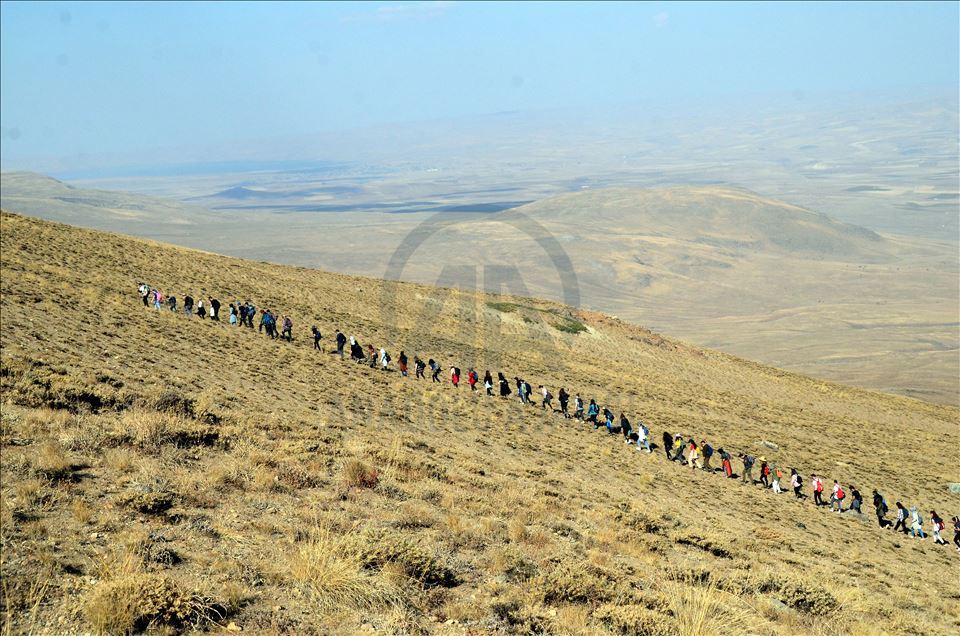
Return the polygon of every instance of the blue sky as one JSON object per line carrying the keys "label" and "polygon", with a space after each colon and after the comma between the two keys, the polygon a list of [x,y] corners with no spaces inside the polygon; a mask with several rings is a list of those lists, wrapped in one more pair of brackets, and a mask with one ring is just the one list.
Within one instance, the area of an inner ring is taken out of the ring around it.
{"label": "blue sky", "polygon": [[787,92],[857,91],[930,84],[958,85],[958,3],[614,3],[471,3],[433,2],[297,4],[265,3],[3,3],[0,46],[0,129],[3,167],[9,170],[33,158],[79,157],[189,144],[219,144],[234,140],[356,128],[388,122],[465,116],[499,111],[594,107],[640,102],[748,96]]}

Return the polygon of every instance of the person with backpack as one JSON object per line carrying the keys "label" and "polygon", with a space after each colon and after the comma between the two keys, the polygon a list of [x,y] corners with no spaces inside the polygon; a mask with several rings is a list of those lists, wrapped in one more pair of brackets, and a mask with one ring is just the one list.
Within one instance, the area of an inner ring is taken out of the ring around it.
{"label": "person with backpack", "polygon": [[922,527],[923,523],[922,517],[919,512],[917,507],[913,506],[910,510],[911,520],[910,533],[912,538],[915,538],[919,534],[921,541],[925,540],[926,535]]}
{"label": "person with backpack", "polygon": [[247,321],[247,327],[253,329],[253,321],[256,315],[256,306],[248,301],[246,302],[247,308],[247,313],[246,311]]}
{"label": "person with backpack", "polygon": [[522,379],[517,376],[514,377],[515,383],[517,390],[517,394],[520,400],[521,404],[526,404],[526,395],[524,389],[524,383]]}
{"label": "person with backpack", "polygon": [[717,451],[721,459],[721,465],[724,475],[728,478],[733,479],[734,475],[732,471],[732,456],[721,447],[718,451]]}
{"label": "person with backpack", "polygon": [[801,477],[795,468],[791,468],[791,473],[790,484],[794,491],[795,498],[799,499],[803,499],[802,486],[802,479]]}
{"label": "person with backpack", "polygon": [[221,305],[218,299],[208,297],[210,305],[210,319],[219,322],[220,308]]}
{"label": "person with backpack", "polygon": [[[908,521],[909,519],[909,513],[900,501],[896,502],[897,512],[896,522],[893,528],[894,531],[900,530],[904,535],[909,533]],[[881,527],[885,527],[884,526],[881,522]],[[880,518],[879,512],[877,517]]]}
{"label": "person with backpack", "polygon": [[236,306],[232,302],[229,305],[229,324],[233,325],[237,325],[238,321],[238,311]]}
{"label": "person with backpack", "polygon": [[710,463],[714,450],[712,446],[702,439],[700,443],[700,449],[703,459],[702,468],[706,471],[712,471]]}
{"label": "person with backpack", "polygon": [[614,414],[607,405],[603,409],[604,421],[604,425],[607,430],[608,434],[612,434],[615,432],[614,427]]}
{"label": "person with backpack", "polygon": [[368,364],[370,368],[375,369],[377,365],[378,360],[378,356],[377,351],[371,344],[367,344],[367,351],[365,360]]}
{"label": "person with backpack", "polygon": [[702,463],[700,459],[701,453],[698,445],[691,437],[688,441],[688,449],[687,462],[690,467],[695,470],[698,467],[702,467]]}
{"label": "person with backpack", "polygon": [[398,357],[398,364],[401,377],[408,377],[408,358],[402,349]]}
{"label": "person with backpack", "polygon": [[815,505],[820,506],[827,505],[822,499],[822,493],[824,489],[824,486],[820,477],[813,473],[811,477],[814,496],[814,501]]}
{"label": "person with backpack", "polygon": [[954,516],[952,519],[954,526],[954,537],[953,541],[957,548],[958,552],[960,552],[960,517]]}
{"label": "person with backpack", "polygon": [[414,364],[415,368],[415,379],[425,379],[425,375],[424,372],[426,367],[426,363],[421,359],[417,356],[415,356]]}
{"label": "person with backpack", "polygon": [[467,380],[472,393],[477,393],[476,385],[479,380],[478,374],[476,372],[473,368],[468,368],[468,375]]}
{"label": "person with backpack", "polygon": [[442,383],[439,379],[439,375],[442,369],[441,365],[435,361],[431,358],[428,363],[429,366],[432,372],[432,383]]}
{"label": "person with backpack", "polygon": [[751,485],[756,484],[752,477],[752,470],[756,459],[752,455],[741,453],[739,453],[738,456],[741,460],[743,464],[743,473],[741,476],[742,483],[746,483],[749,478]]}
{"label": "person with backpack", "polygon": [[672,445],[673,453],[672,460],[681,463],[681,465],[685,465],[686,461],[683,455],[685,445],[681,436],[678,432],[674,437]]}
{"label": "person with backpack", "polygon": [[531,406],[535,406],[531,399],[532,391],[532,387],[528,381],[524,380],[523,383],[523,388],[526,404]]}
{"label": "person with backpack", "polygon": [[197,304],[197,315],[202,321],[206,316],[206,312],[203,301],[204,300],[200,299]]}
{"label": "person with backpack", "polygon": [[778,467],[775,464],[772,468],[772,472],[773,476],[772,481],[771,488],[775,494],[780,494],[782,491],[781,483],[783,475],[783,471]]}
{"label": "person with backpack", "polygon": [[861,508],[863,500],[860,492],[854,485],[850,484],[851,504],[847,511],[848,512],[855,512],[858,514],[862,514]]}
{"label": "person with backpack", "polygon": [[569,419],[570,416],[568,410],[569,401],[570,395],[566,392],[564,387],[561,387],[558,393],[558,400],[560,408],[560,412],[565,419]]}
{"label": "person with backpack", "polygon": [[384,348],[380,348],[379,353],[379,360],[381,367],[383,371],[389,371],[389,364],[391,361],[391,357],[388,352]]}
{"label": "person with backpack", "polygon": [[931,510],[930,513],[931,516],[932,532],[935,544],[940,545],[947,545],[947,542],[942,537],[940,533],[945,527],[944,520],[937,514],[935,510]]}
{"label": "person with backpack", "polygon": [[154,307],[158,312],[161,308],[162,302],[162,295],[157,289],[153,289]]}
{"label": "person with backpack", "polygon": [[170,296],[167,300],[168,309],[172,312],[177,312],[177,298],[174,296]]}
{"label": "person with backpack", "polygon": [[597,417],[599,416],[600,410],[594,399],[590,399],[590,401],[587,407],[586,416],[586,422],[589,423],[597,424]]}
{"label": "person with backpack", "polygon": [[484,379],[484,386],[487,396],[493,396],[493,380],[491,372],[486,369]]}
{"label": "person with backpack", "polygon": [[238,326],[242,327],[246,325],[247,313],[247,308],[246,304],[240,304],[238,300],[236,303],[236,311],[238,318]]}
{"label": "person with backpack", "polygon": [[344,348],[346,344],[347,340],[345,335],[338,329],[336,333],[335,339],[337,348],[337,353],[343,361],[344,358]]}
{"label": "person with backpack", "polygon": [[545,387],[543,385],[539,385],[539,389],[541,390],[542,398],[541,408],[545,409],[549,408],[552,412],[553,409],[552,404],[553,394]]}
{"label": "person with backpack", "polygon": [[138,287],[138,292],[141,298],[144,307],[148,307],[149,305],[150,287],[143,283],[140,283]]}
{"label": "person with backpack", "polygon": [[292,342],[292,333],[293,323],[291,318],[287,315],[284,315],[282,324],[283,326],[281,338],[285,338],[288,342]]}
{"label": "person with backpack", "polygon": [[842,512],[842,502],[845,497],[845,493],[837,480],[834,480],[834,484],[832,489],[831,502],[831,510],[839,514]]}
{"label": "person with backpack", "polygon": [[189,295],[185,295],[184,300],[184,312],[186,316],[191,316],[193,312],[194,299]]}
{"label": "person with backpack", "polygon": [[451,382],[454,388],[458,388],[460,379],[460,369],[455,366],[451,366],[450,371],[450,376]]}
{"label": "person with backpack", "polygon": [[270,335],[268,326],[269,322],[268,317],[268,311],[265,309],[261,309],[260,315],[260,320],[258,324],[258,332],[262,333],[266,330],[268,336]]}
{"label": "person with backpack", "polygon": [[311,332],[313,337],[314,343],[314,349],[318,351],[323,352],[323,348],[319,345],[322,338],[322,334],[315,324],[311,328]]}
{"label": "person with backpack", "polygon": [[764,488],[770,488],[770,474],[771,470],[766,458],[761,456],[757,459],[760,463],[760,481]]}
{"label": "person with backpack", "polygon": [[575,397],[575,407],[574,418],[582,422],[584,415],[584,404],[582,399],[578,393]]}

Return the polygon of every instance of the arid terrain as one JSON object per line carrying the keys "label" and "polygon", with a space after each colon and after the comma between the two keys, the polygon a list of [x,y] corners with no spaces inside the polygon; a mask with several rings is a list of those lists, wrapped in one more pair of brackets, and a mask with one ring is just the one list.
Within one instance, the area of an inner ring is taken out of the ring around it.
{"label": "arid terrain", "polygon": [[[617,316],[689,341],[783,368],[827,379],[955,405],[960,404],[960,292],[956,283],[960,269],[958,242],[876,232],[746,190],[717,186],[585,189],[499,212],[281,211],[238,209],[213,211],[145,195],[78,188],[30,173],[3,173],[2,201],[5,208],[59,221],[132,234],[231,255],[368,276],[548,298]],[[232,195],[275,205],[287,195],[254,194],[237,186]]]}
{"label": "arid terrain", "polygon": [[[872,489],[925,513],[935,508],[946,520],[960,513],[959,435],[957,407],[866,390],[784,371],[661,335],[623,319],[543,300],[366,278],[229,257],[4,213],[0,222],[0,277],[2,425],[0,429],[0,562],[3,633],[57,634],[200,631],[281,634],[954,634],[960,627],[958,551],[877,528],[871,502]],[[649,456],[601,430],[519,402],[474,394],[466,387],[421,380],[356,364],[329,353],[336,328],[399,357],[399,353],[495,372],[578,394],[648,424],[657,447]],[[807,495],[812,472],[861,490],[865,514],[835,514],[802,500],[667,461],[659,445],[664,431],[767,458],[785,471],[799,468]],[[294,342],[271,340],[256,330],[143,307],[135,289],[142,280],[170,295],[246,301],[293,317]],[[800,246],[814,252],[830,237],[832,253],[850,253],[849,267],[891,267],[901,250],[920,249],[804,212],[798,217],[783,211],[780,227],[811,238]],[[753,295],[771,295],[749,250],[725,245],[735,224],[705,224],[701,229],[718,240],[699,244],[720,271],[754,267]],[[679,262],[659,253],[652,262],[598,261],[631,281],[649,272],[652,287],[687,285]],[[778,229],[762,237],[745,224],[739,241],[759,241],[779,256],[768,267],[787,267],[797,256]],[[643,252],[666,238],[626,230]],[[314,351],[309,326],[319,326],[327,353]]]}

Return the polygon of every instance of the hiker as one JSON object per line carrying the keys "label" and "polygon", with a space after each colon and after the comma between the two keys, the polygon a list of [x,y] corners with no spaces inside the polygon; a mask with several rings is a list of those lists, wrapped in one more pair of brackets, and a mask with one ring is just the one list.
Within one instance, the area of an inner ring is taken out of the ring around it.
{"label": "hiker", "polygon": [[238,315],[237,317],[238,312],[237,307],[233,303],[229,303],[229,324],[234,325],[238,324]]}
{"label": "hiker", "polygon": [[441,372],[442,368],[440,364],[436,362],[431,358],[428,363],[429,367],[431,368],[432,374],[432,381],[436,383],[440,383],[439,376],[440,371]]}
{"label": "hiker", "polygon": [[710,463],[714,450],[711,445],[706,442],[705,440],[701,440],[700,443],[701,454],[703,458],[703,469],[706,471],[711,471],[712,469]]}
{"label": "hiker", "polygon": [[772,489],[775,494],[779,494],[782,492],[781,483],[782,478],[783,474],[782,470],[778,467],[774,465],[773,470]]}
{"label": "hiker", "polygon": [[194,299],[189,295],[185,295],[184,300],[184,313],[189,316],[192,315],[193,311]]}
{"label": "hiker", "polygon": [[594,424],[595,430],[597,426],[597,418],[600,412],[599,408],[594,399],[591,399],[589,404],[587,408],[587,419],[586,421]]}
{"label": "hiker", "polygon": [[620,414],[619,421],[620,431],[624,438],[626,444],[631,444],[633,441],[631,435],[633,431],[632,426],[628,419],[622,411]]}
{"label": "hiker", "polygon": [[162,301],[162,295],[158,290],[154,289],[153,291],[154,303],[154,307],[156,310],[160,310]]}
{"label": "hiker", "polygon": [[814,474],[811,475],[812,485],[814,493],[814,501],[815,505],[820,506],[827,505],[822,499],[822,494],[824,487],[821,478]]}
{"label": "hiker", "polygon": [[533,402],[531,401],[532,389],[530,383],[525,380],[523,382],[523,389],[526,402],[525,403],[529,405],[533,406]]}
{"label": "hiker", "polygon": [[[897,510],[897,514],[896,523],[893,528],[894,531],[900,530],[904,534],[908,534],[909,531],[908,524],[909,513],[900,501],[896,502]],[[878,511],[878,513],[878,519],[880,516]],[[880,527],[883,527],[882,522]]]}
{"label": "hiker", "polygon": [[790,484],[794,491],[795,496],[798,500],[803,498],[802,489],[802,479],[799,474],[795,468],[791,468],[791,475]]}
{"label": "hiker", "polygon": [[702,463],[700,460],[700,449],[694,440],[691,437],[688,441],[688,450],[687,463],[693,470],[700,466],[702,469]]}
{"label": "hiker", "polygon": [[389,370],[388,366],[391,361],[391,358],[388,352],[384,348],[380,348],[379,353],[379,361],[381,365],[383,371],[387,371]]}
{"label": "hiker", "polygon": [[509,383],[505,377],[502,372],[498,372],[499,394],[501,398],[509,398],[511,393],[511,389]]}
{"label": "hiker", "polygon": [[638,420],[638,429],[636,445],[638,452],[642,446],[647,453],[652,453],[649,437],[649,429],[642,420]]}
{"label": "hiker", "polygon": [[673,438],[669,432],[665,431],[662,435],[662,440],[663,446],[667,459],[670,460],[673,443]]}
{"label": "hiker", "polygon": [[320,331],[315,324],[311,328],[311,332],[313,336],[314,342],[314,349],[323,352],[323,349],[320,345],[322,335]]}
{"label": "hiker", "polygon": [[253,328],[253,320],[256,315],[256,306],[248,301],[247,302],[247,324],[248,328]]}
{"label": "hiker", "polygon": [[220,309],[220,302],[216,299],[211,297],[207,297],[210,303],[210,316],[211,320],[215,321],[219,321]]}
{"label": "hiker", "polygon": [[769,465],[765,457],[762,456],[757,459],[760,463],[760,481],[764,488],[770,488],[770,479],[769,479],[771,470]]}
{"label": "hiker", "polygon": [[[891,522],[885,519],[885,515],[888,511],[888,506],[883,496],[875,489],[873,491],[873,504],[878,521],[878,525],[882,528],[886,528],[891,526]],[[899,501],[897,506],[900,507]]]}
{"label": "hiker", "polygon": [[584,404],[582,399],[578,393],[575,397],[575,409],[574,418],[578,420],[582,421],[584,416]]}
{"label": "hiker", "polygon": [[756,483],[752,477],[752,470],[756,459],[751,455],[740,453],[737,456],[743,461],[743,473],[741,477],[742,482],[746,483],[749,478],[751,485]]}
{"label": "hiker", "polygon": [[861,509],[863,499],[861,494],[857,488],[854,485],[850,484],[850,489],[852,501],[850,506],[847,510],[847,512],[853,511],[858,514],[862,514]]}
{"label": "hiker", "polygon": [[683,465],[687,464],[682,454],[685,446],[681,435],[678,432],[674,437],[672,448],[673,448],[673,453],[672,461],[678,461]]}
{"label": "hiker", "polygon": [[145,283],[140,283],[138,287],[138,292],[141,298],[142,302],[145,307],[149,307],[149,301],[150,289]]}
{"label": "hiker", "polygon": [[292,319],[288,316],[284,316],[282,324],[283,326],[282,335],[288,342],[292,342],[292,332],[293,324]]}
{"label": "hiker", "polygon": [[408,377],[408,358],[403,350],[401,350],[398,359],[399,370],[401,374],[401,377]]}
{"label": "hiker", "polygon": [[846,495],[837,480],[834,480],[834,484],[832,489],[831,502],[831,510],[839,514],[842,510],[842,502]]}
{"label": "hiker", "polygon": [[355,339],[354,335],[350,337],[351,349],[351,359],[358,363],[358,364],[363,362],[365,355],[364,357],[363,349],[359,342]]}
{"label": "hiker", "polygon": [[167,300],[167,305],[171,312],[177,312],[177,300],[175,296],[170,296]]}
{"label": "hiker", "polygon": [[344,348],[347,340],[345,335],[338,329],[335,337],[337,348],[337,352],[340,356],[341,360],[344,359]]}
{"label": "hiker", "polygon": [[553,396],[545,386],[539,385],[542,395],[542,402],[541,407],[545,409],[549,407],[551,411],[553,410],[552,403]]}
{"label": "hiker", "polygon": [[931,510],[930,513],[931,516],[932,532],[935,544],[942,545],[947,545],[947,542],[942,537],[940,533],[945,527],[943,519],[937,514],[935,510]]}
{"label": "hiker", "polygon": [[921,541],[925,540],[926,535],[922,528],[923,522],[922,518],[916,506],[910,508],[911,521],[910,532],[912,538],[916,538],[919,533]]}
{"label": "hiker", "polygon": [[608,434],[614,434],[614,415],[607,405],[603,409],[604,421],[604,425],[607,430]]}
{"label": "hiker", "polygon": [[277,328],[277,317],[269,310],[267,310],[267,316],[268,320],[267,331],[268,335],[273,339],[277,339],[279,336]]}
{"label": "hiker", "polygon": [[486,369],[484,379],[484,386],[487,396],[493,396],[492,390],[493,388],[493,381],[491,373],[488,369],[487,371]]}
{"label": "hiker", "polygon": [[197,316],[201,319],[205,319],[206,315],[206,311],[204,307],[203,300],[199,299],[197,305]]}
{"label": "hiker", "polygon": [[454,388],[458,388],[460,379],[460,369],[455,366],[451,366],[450,371],[450,376],[451,382]]}
{"label": "hiker", "polygon": [[721,458],[721,464],[723,472],[727,478],[733,478],[734,476],[732,470],[732,456],[726,451],[722,447],[717,451]]}
{"label": "hiker", "polygon": [[954,537],[953,541],[957,548],[958,552],[960,552],[960,517],[954,516],[952,519],[954,526]]}
{"label": "hiker", "polygon": [[377,351],[371,344],[367,344],[367,353],[365,359],[368,364],[370,368],[376,368],[378,356]]}
{"label": "hiker", "polygon": [[239,320],[238,326],[245,326],[247,317],[247,308],[246,304],[240,304],[238,300],[236,303],[236,310]]}
{"label": "hiker", "polygon": [[476,385],[479,379],[476,371],[472,368],[468,368],[468,375],[467,379],[471,390],[474,394],[477,390]]}
{"label": "hiker", "polygon": [[258,333],[263,333],[266,329],[268,337],[270,334],[268,324],[268,313],[266,309],[261,309],[261,315],[260,320],[258,326]]}
{"label": "hiker", "polygon": [[415,356],[414,364],[415,366],[415,379],[426,378],[424,373],[426,365],[418,356]]}
{"label": "hiker", "polygon": [[517,388],[517,394],[519,398],[521,403],[524,404],[525,402],[525,397],[524,384],[522,380],[516,375],[514,379],[515,380],[515,384]]}

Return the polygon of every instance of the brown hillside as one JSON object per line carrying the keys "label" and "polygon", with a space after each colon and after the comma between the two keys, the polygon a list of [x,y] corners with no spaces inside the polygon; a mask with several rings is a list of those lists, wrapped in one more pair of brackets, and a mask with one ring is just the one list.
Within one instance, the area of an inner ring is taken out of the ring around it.
{"label": "brown hillside", "polygon": [[[2,616],[7,633],[242,630],[247,633],[628,634],[808,634],[955,633],[960,626],[958,551],[878,529],[870,510],[871,488],[925,512],[935,507],[945,519],[960,513],[960,497],[946,488],[958,480],[958,409],[814,380],[682,343],[612,318],[536,300],[488,296],[235,259],[3,213],[0,230],[2,382]],[[655,443],[665,429],[800,468],[808,488],[811,471],[855,485],[864,493],[866,515],[834,514],[811,504],[638,452],[617,437],[519,403],[367,368],[312,349],[308,326],[319,325],[329,351],[335,329],[391,351],[395,365],[399,352],[494,372],[590,397],[648,423]],[[172,295],[247,300],[293,316],[295,342],[272,341],[254,331],[144,308],[135,294],[141,279]]]}

